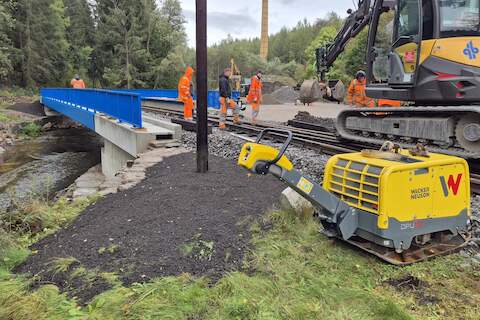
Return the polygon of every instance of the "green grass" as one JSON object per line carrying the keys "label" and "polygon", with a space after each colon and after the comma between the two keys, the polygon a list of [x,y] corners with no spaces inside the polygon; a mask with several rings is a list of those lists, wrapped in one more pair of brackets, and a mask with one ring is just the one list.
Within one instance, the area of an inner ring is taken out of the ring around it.
{"label": "green grass", "polygon": [[39,137],[41,134],[42,128],[38,124],[31,122],[21,128],[20,133],[20,137],[24,139],[29,139]]}
{"label": "green grass", "polygon": [[66,257],[62,258],[57,258],[50,262],[49,271],[51,271],[54,275],[60,273],[66,273],[70,270],[72,266],[79,263],[79,262],[76,258],[72,257]]}
{"label": "green grass", "polygon": [[0,123],[9,123],[16,122],[20,120],[20,117],[15,115],[5,113],[0,111]]}
{"label": "green grass", "polygon": [[36,89],[31,89],[16,87],[10,87],[8,88],[0,88],[0,97],[12,98],[19,97],[33,97],[38,96],[40,90]]}
{"label": "green grass", "polygon": [[[176,277],[159,278],[143,284],[135,284],[127,288],[120,285],[117,274],[100,274],[105,279],[109,279],[114,288],[101,294],[85,307],[79,308],[75,301],[58,292],[55,287],[48,285],[33,291],[27,289],[28,280],[11,275],[6,267],[0,273],[0,319],[146,319],[319,319],[366,319],[390,320],[423,319],[477,319],[480,313],[479,292],[480,269],[465,265],[464,258],[454,255],[402,268],[387,265],[340,242],[329,240],[318,233],[319,225],[309,217],[300,217],[284,212],[274,212],[267,217],[274,225],[272,230],[264,232],[254,225],[254,249],[245,260],[245,269],[226,275],[212,286],[207,279],[193,277],[187,274]],[[402,278],[408,274],[424,281],[425,286],[416,290],[400,290],[387,284],[385,280]],[[82,265],[72,268],[69,263],[71,274],[80,277],[91,276],[99,271],[85,269]],[[424,303],[422,298],[435,296],[435,304]],[[187,251],[191,254],[199,241],[194,241]],[[24,256],[20,255],[15,260],[22,260]]]}

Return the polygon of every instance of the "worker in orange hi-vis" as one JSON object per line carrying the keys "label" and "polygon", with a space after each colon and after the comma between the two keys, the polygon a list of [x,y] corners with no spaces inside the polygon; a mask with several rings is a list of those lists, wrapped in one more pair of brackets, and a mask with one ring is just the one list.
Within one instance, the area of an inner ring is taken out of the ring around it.
{"label": "worker in orange hi-vis", "polygon": [[80,77],[78,74],[75,74],[74,78],[71,81],[71,87],[75,89],[84,89],[86,88],[85,83]]}
{"label": "worker in orange hi-vis", "polygon": [[188,66],[184,75],[180,78],[178,86],[178,91],[179,95],[178,99],[184,103],[184,120],[193,120],[193,113],[194,103],[192,93],[192,78],[194,73],[194,69],[192,67]]}
{"label": "worker in orange hi-vis", "polygon": [[232,98],[232,92],[230,84],[230,78],[232,72],[230,68],[226,68],[219,78],[220,111],[220,115],[219,128],[224,131],[226,128],[227,110],[229,108],[233,110],[233,120],[234,124],[240,124],[239,112],[239,108],[235,101]]}
{"label": "worker in orange hi-vis", "polygon": [[247,102],[251,105],[252,109],[252,123],[256,125],[257,118],[259,114],[260,109],[260,105],[262,101],[262,89],[263,85],[262,80],[263,71],[258,71],[256,75],[251,78],[251,83],[249,92],[247,96]]}
{"label": "worker in orange hi-vis", "polygon": [[349,105],[359,107],[374,107],[375,105],[374,100],[366,96],[365,90],[366,88],[366,75],[364,71],[358,71],[356,75],[355,79],[352,80],[348,89],[347,96],[347,101]]}

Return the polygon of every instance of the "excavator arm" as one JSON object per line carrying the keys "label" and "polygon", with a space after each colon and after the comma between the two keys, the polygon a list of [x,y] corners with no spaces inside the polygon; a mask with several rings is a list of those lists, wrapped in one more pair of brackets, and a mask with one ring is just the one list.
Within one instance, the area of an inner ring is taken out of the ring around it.
{"label": "excavator arm", "polygon": [[334,39],[332,43],[324,47],[316,48],[317,71],[322,81],[325,80],[325,74],[335,61],[340,54],[344,51],[345,47],[351,39],[355,37],[370,23],[372,15],[371,0],[359,0],[358,5],[358,9],[355,11],[350,10],[346,12],[350,15],[346,19],[343,26]]}

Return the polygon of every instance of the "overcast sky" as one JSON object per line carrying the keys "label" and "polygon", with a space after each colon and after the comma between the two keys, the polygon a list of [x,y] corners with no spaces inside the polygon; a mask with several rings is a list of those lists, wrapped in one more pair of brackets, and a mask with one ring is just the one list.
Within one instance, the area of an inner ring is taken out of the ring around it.
{"label": "overcast sky", "polygon": [[[209,45],[218,42],[227,37],[229,33],[233,38],[248,38],[259,37],[260,33],[261,7],[262,0],[207,0],[209,17],[208,18],[208,41]],[[280,30],[283,26],[292,27],[296,25],[298,21],[306,18],[313,23],[318,17],[324,17],[329,11],[334,11],[342,17],[346,15],[346,10],[353,7],[352,0],[270,0],[270,33],[274,33]],[[190,47],[195,45],[195,0],[181,0],[182,6],[187,23],[186,28]]]}

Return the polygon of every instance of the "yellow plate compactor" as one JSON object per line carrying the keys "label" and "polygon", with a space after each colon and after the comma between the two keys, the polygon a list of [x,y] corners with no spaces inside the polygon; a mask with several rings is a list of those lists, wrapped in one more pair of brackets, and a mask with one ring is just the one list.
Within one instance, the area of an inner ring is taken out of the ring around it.
{"label": "yellow plate compactor", "polygon": [[[295,169],[284,154],[293,137],[292,132],[266,128],[260,135],[255,143],[246,143],[243,147],[238,161],[239,165],[256,174],[273,174],[313,204],[323,227],[322,232],[328,236],[340,238],[393,264],[404,265],[450,253],[465,245],[469,239],[470,194],[469,171],[467,162],[463,159],[451,156],[408,150],[375,151],[367,150],[357,153],[341,154],[331,157],[326,166],[322,186]],[[270,132],[282,133],[287,138],[280,150],[259,142]]]}

